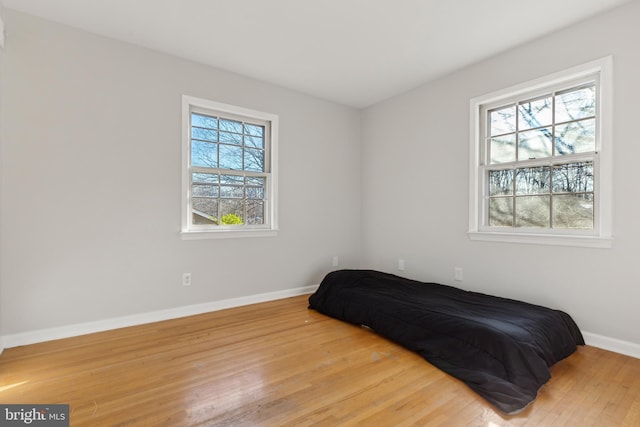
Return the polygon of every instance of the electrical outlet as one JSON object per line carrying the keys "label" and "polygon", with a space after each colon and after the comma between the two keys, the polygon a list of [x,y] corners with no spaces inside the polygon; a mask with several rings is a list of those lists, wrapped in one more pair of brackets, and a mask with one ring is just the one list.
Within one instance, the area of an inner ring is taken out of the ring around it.
{"label": "electrical outlet", "polygon": [[454,280],[457,281],[463,281],[463,269],[460,267],[455,267],[454,270]]}
{"label": "electrical outlet", "polygon": [[334,257],[333,255],[332,266],[334,267],[338,267],[339,265],[339,256],[335,255]]}
{"label": "electrical outlet", "polygon": [[398,270],[403,271],[405,270],[405,260],[403,259],[399,259],[398,262]]}
{"label": "electrical outlet", "polygon": [[185,286],[191,286],[192,281],[191,278],[191,273],[183,273],[182,280],[182,285]]}

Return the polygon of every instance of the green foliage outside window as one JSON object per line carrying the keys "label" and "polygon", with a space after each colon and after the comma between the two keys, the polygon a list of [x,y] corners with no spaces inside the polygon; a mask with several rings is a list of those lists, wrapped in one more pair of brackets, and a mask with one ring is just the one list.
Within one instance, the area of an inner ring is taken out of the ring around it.
{"label": "green foliage outside window", "polygon": [[230,213],[223,216],[222,215],[221,222],[224,224],[232,225],[231,224],[239,225],[243,224],[243,221],[241,217],[235,214],[231,213]]}

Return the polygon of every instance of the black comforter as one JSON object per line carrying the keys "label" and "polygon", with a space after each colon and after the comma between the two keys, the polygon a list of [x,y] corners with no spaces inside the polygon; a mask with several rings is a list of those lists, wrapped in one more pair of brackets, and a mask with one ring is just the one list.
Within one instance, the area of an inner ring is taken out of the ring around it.
{"label": "black comforter", "polygon": [[380,272],[367,270],[343,270],[330,273],[324,278],[319,288],[309,299],[310,307],[324,314],[352,323],[369,327],[383,336],[417,353],[442,370],[463,381],[472,389],[505,413],[510,414],[519,412],[535,399],[538,391],[550,378],[549,366],[571,354],[584,342],[580,331],[570,316],[563,312],[518,301],[471,292],[444,285],[420,282]]}

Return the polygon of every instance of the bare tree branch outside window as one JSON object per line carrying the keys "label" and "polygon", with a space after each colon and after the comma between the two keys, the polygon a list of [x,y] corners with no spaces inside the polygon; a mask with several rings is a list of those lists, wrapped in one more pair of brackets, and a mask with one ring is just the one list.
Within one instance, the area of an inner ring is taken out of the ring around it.
{"label": "bare tree branch outside window", "polygon": [[595,153],[596,136],[596,95],[595,84],[589,84],[510,104],[487,111],[487,134],[486,138],[489,209],[488,226],[505,227],[564,228],[593,229],[594,207],[594,160],[564,160],[562,156],[570,156],[585,153]]}
{"label": "bare tree branch outside window", "polygon": [[267,158],[265,139],[266,130],[264,125],[198,113],[191,113],[191,166],[198,171],[191,174],[192,218],[194,224],[222,225],[226,216],[233,215],[235,224],[264,224],[267,180],[265,175]]}

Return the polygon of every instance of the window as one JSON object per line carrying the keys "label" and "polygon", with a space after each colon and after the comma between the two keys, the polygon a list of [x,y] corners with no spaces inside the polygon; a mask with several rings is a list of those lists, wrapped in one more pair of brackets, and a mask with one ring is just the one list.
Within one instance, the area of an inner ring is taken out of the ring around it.
{"label": "window", "polygon": [[567,245],[604,247],[610,246],[611,198],[611,160],[612,142],[610,136],[610,57],[505,90],[471,100],[470,228],[471,239]]}
{"label": "window", "polygon": [[278,118],[274,115],[187,96],[183,96],[183,195],[182,236],[187,239],[196,238],[272,236],[277,231],[276,210],[276,155]]}

